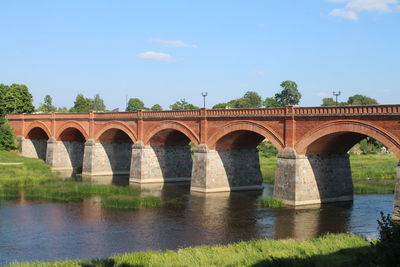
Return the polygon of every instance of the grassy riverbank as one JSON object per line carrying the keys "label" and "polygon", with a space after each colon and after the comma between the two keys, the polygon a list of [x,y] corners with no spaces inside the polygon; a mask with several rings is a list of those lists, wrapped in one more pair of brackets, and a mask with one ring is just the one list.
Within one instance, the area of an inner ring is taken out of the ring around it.
{"label": "grassy riverbank", "polygon": [[23,163],[20,165],[0,165],[0,198],[7,199],[18,199],[22,194],[25,199],[34,200],[65,202],[79,202],[86,198],[96,196],[100,196],[102,200],[101,203],[103,207],[112,208],[135,209],[143,207],[157,207],[162,205],[161,200],[157,197],[148,196],[144,197],[140,197],[140,190],[132,187],[122,187],[111,185],[101,185],[84,182],[77,182],[71,179],[61,180],[58,175],[52,172],[49,166],[45,164],[42,160],[36,159],[25,158],[11,152],[0,151],[0,163],[15,162]]}
{"label": "grassy riverbank", "polygon": [[[396,175],[396,168],[398,160],[394,154],[372,154],[370,155],[351,155],[350,160],[352,171],[354,190],[354,194],[384,194],[393,193]],[[260,164],[264,182],[268,184],[273,184],[275,179],[276,161],[276,157],[272,156],[268,157],[260,156]]]}
{"label": "grassy riverbank", "polygon": [[358,236],[349,234],[330,234],[325,236],[310,240],[305,241],[285,240],[257,240],[237,243],[224,246],[205,246],[185,248],[174,251],[152,251],[122,254],[103,259],[83,261],[62,261],[54,263],[19,263],[11,264],[10,266],[26,267],[47,266],[158,266],[270,266],[355,266],[358,262],[358,258],[373,253],[373,249],[368,241]]}

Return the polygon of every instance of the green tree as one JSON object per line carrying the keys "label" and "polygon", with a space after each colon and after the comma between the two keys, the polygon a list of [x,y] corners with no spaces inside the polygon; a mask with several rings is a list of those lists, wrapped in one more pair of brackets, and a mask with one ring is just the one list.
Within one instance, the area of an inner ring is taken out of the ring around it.
{"label": "green tree", "polygon": [[350,105],[378,105],[379,103],[374,99],[360,94],[356,94],[356,95],[349,97],[348,101],[346,102]]}
{"label": "green tree", "polygon": [[70,112],[86,113],[91,111],[93,106],[93,100],[89,99],[91,98],[87,98],[82,94],[78,94],[75,101],[74,102],[74,106],[71,108]]}
{"label": "green tree", "polygon": [[276,100],[274,97],[267,97],[263,103],[264,106],[268,108],[271,108],[280,107],[280,105]]}
{"label": "green tree", "polygon": [[298,90],[297,85],[295,82],[287,80],[288,81],[284,81],[279,85],[284,89],[279,93],[275,94],[275,99],[279,105],[283,107],[286,106],[291,105],[295,105],[299,104],[302,95],[301,94]]}
{"label": "green tree", "polygon": [[103,100],[100,96],[99,94],[96,94],[93,100],[93,104],[92,109],[95,111],[105,111],[106,109],[106,107]]}
{"label": "green tree", "polygon": [[47,113],[54,112],[56,111],[56,107],[52,104],[52,97],[50,95],[46,95],[44,99],[44,102],[39,105],[38,111],[41,111]]}
{"label": "green tree", "polygon": [[162,111],[163,110],[161,106],[162,105],[157,104],[153,105],[150,109],[150,110],[155,111]]}
{"label": "green tree", "polygon": [[226,109],[228,107],[228,103],[220,103],[215,105],[211,108],[214,109]]}
{"label": "green tree", "polygon": [[27,86],[22,84],[13,84],[9,86],[2,84],[0,84],[0,114],[3,115],[13,113],[31,113],[34,111],[34,107],[32,103],[33,102],[33,98],[29,91]]}
{"label": "green tree", "polygon": [[189,110],[198,109],[200,108],[196,106],[187,102],[185,99],[181,99],[180,101],[176,101],[174,104],[170,105],[170,109],[175,110]]}
{"label": "green tree", "polygon": [[6,120],[4,118],[0,118],[0,150],[4,150],[8,151],[17,149],[18,145],[15,138],[15,134],[13,130]]}
{"label": "green tree", "polygon": [[256,92],[252,91],[247,91],[242,98],[243,104],[245,107],[246,108],[260,108],[262,105],[262,99],[260,95]]}
{"label": "green tree", "polygon": [[140,110],[145,109],[144,103],[139,99],[137,98],[130,98],[128,102],[128,107],[127,105],[126,111],[130,112]]}
{"label": "green tree", "polygon": [[71,111],[66,107],[60,107],[58,108],[57,108],[56,112],[63,113],[68,113]]}

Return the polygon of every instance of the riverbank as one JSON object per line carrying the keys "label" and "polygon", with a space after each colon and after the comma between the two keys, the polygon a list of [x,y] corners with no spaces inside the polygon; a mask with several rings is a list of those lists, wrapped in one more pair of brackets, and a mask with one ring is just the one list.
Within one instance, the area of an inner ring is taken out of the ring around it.
{"label": "riverbank", "polygon": [[[350,161],[352,172],[354,191],[355,194],[389,194],[393,193],[395,186],[396,168],[398,160],[394,154],[373,154],[369,155],[350,155]],[[264,183],[270,184],[274,184],[275,177],[276,163],[277,159],[273,156],[268,157],[260,155],[260,165]]]}
{"label": "riverbank", "polygon": [[375,253],[374,249],[368,241],[361,237],[351,234],[329,234],[321,237],[305,241],[285,240],[271,240],[269,239],[241,242],[224,246],[204,246],[184,248],[176,251],[151,251],[130,253],[117,255],[102,259],[75,261],[70,260],[51,263],[38,262],[28,263],[17,263],[11,264],[8,266],[17,267],[56,266],[60,267],[65,266],[169,266],[289,266],[355,266],[359,264],[360,259]]}
{"label": "riverbank", "polygon": [[4,165],[0,165],[0,198],[7,199],[17,199],[21,197],[30,200],[38,200],[62,202],[78,202],[90,197],[96,196],[101,197],[101,202],[102,206],[108,208],[129,209],[133,209],[153,207],[158,207],[163,204],[159,197],[149,196],[141,197],[139,189],[128,187],[123,187],[111,185],[102,185],[85,182],[79,182],[72,179],[61,179],[57,174],[52,172],[49,166],[39,159],[24,158],[12,152],[0,151],[0,162],[4,163],[13,162],[17,162],[22,164]]}

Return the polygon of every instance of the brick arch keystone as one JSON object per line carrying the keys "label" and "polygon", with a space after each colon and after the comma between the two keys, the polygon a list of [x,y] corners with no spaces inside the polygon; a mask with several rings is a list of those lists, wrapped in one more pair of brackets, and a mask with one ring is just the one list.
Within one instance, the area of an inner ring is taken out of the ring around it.
{"label": "brick arch keystone", "polygon": [[151,138],[159,132],[163,130],[171,129],[176,130],[182,133],[191,140],[191,142],[195,144],[196,146],[200,144],[200,141],[199,136],[186,125],[183,123],[175,121],[163,121],[161,125],[154,128],[147,133],[145,134],[144,143],[146,145],[150,142]]}
{"label": "brick arch keystone", "polygon": [[296,143],[295,148],[298,154],[305,154],[308,146],[320,138],[321,138],[330,134],[341,132],[352,132],[362,134],[373,138],[377,140],[382,143],[394,152],[399,159],[400,157],[400,140],[385,130],[371,124],[360,121],[355,121],[339,120],[337,121],[329,122],[310,130],[309,133],[304,136]]}
{"label": "brick arch keystone", "polygon": [[52,135],[50,130],[46,124],[40,121],[33,121],[33,122],[29,124],[25,130],[24,137],[25,138],[27,138],[30,131],[35,128],[39,128],[42,129],[47,135],[49,139]]}
{"label": "brick arch keystone", "polygon": [[69,120],[71,121],[66,121],[65,123],[58,127],[57,133],[55,137],[56,137],[56,140],[59,140],[59,138],[63,132],[65,130],[68,128],[74,128],[78,130],[84,136],[85,140],[88,140],[89,136],[88,133],[83,126],[79,123],[75,121]]}
{"label": "brick arch keystone", "polygon": [[275,146],[278,151],[283,150],[284,146],[284,142],[280,136],[273,130],[268,127],[259,124],[251,121],[238,121],[231,123],[229,123],[224,126],[218,131],[215,134],[211,136],[207,143],[209,144],[209,148],[215,149],[216,143],[224,136],[230,133],[235,131],[244,130],[254,132],[259,134],[263,136]]}
{"label": "brick arch keystone", "polygon": [[98,142],[102,134],[108,130],[113,129],[117,129],[122,131],[129,136],[133,143],[137,142],[137,134],[126,124],[122,122],[118,121],[112,121],[108,123],[102,128],[101,128],[95,136],[95,142]]}

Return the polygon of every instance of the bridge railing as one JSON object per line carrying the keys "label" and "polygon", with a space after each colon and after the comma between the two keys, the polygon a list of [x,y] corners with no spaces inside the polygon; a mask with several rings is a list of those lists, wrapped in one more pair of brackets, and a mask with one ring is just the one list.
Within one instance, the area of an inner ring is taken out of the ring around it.
{"label": "bridge railing", "polygon": [[279,108],[242,109],[210,109],[188,110],[156,111],[146,111],[142,110],[134,112],[107,112],[85,113],[61,113],[39,114],[10,114],[6,117],[11,120],[21,120],[25,119],[29,120],[38,119],[36,120],[59,119],[63,120],[70,119],[87,119],[91,118],[96,119],[106,119],[108,120],[144,118],[156,118],[179,117],[197,117],[201,116],[210,117],[224,117],[247,116],[268,116],[297,115],[305,116],[322,115],[327,115],[376,114],[400,114],[400,105],[377,105],[373,106],[361,106],[315,107],[300,107],[294,106]]}

